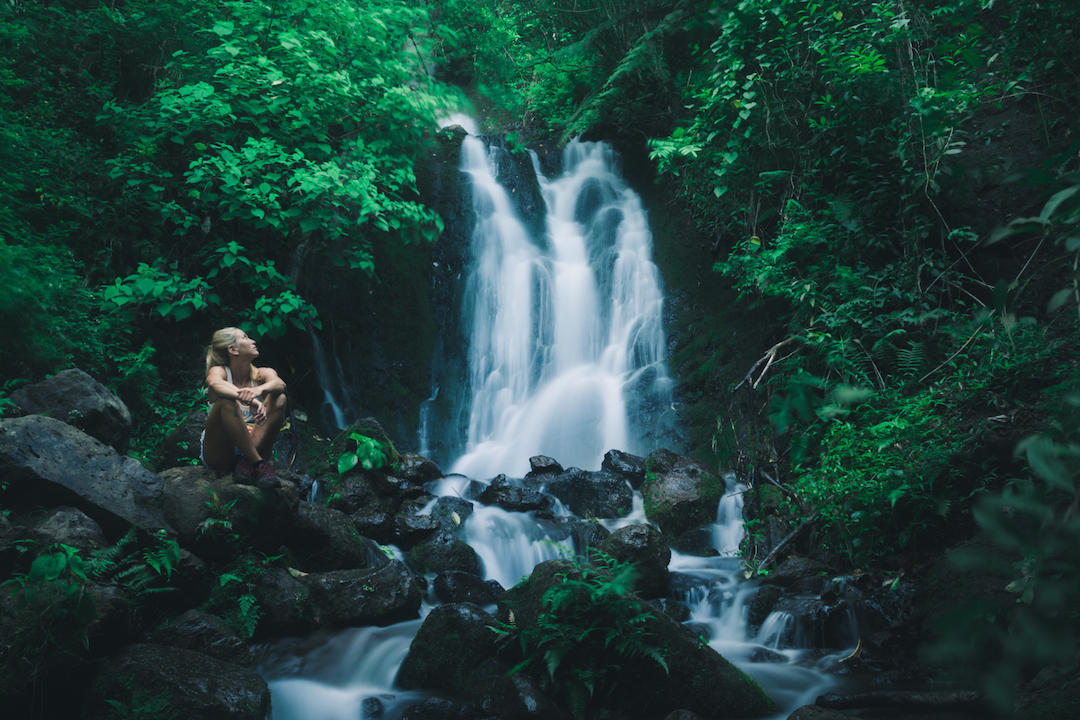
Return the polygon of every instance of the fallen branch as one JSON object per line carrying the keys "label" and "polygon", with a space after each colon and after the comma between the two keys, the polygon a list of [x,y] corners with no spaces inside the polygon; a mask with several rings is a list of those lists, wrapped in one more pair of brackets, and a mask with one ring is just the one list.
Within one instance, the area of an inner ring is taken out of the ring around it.
{"label": "fallen branch", "polygon": [[933,710],[952,710],[971,709],[979,705],[982,700],[981,694],[975,691],[925,692],[909,691],[883,691],[842,695],[830,692],[817,698],[815,705],[833,709],[851,709],[877,707],[886,707],[926,711]]}
{"label": "fallen branch", "polygon": [[752,387],[756,389],[775,360],[779,349],[798,338],[793,336],[782,341],[773,346],[755,363],[744,377],[732,391],[733,394],[736,391],[751,378],[753,373],[762,363],[766,363],[765,367],[762,371],[757,380],[752,383]]}
{"label": "fallen branch", "polygon": [[779,543],[758,566],[760,568],[765,568],[777,558],[787,552],[789,548],[810,531],[810,530],[817,521],[819,515],[815,513]]}

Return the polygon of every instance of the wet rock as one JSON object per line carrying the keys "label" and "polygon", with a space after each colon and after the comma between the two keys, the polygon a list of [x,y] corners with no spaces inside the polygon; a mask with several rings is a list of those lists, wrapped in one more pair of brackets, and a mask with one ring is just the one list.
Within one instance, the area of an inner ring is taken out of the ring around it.
{"label": "wet rock", "polygon": [[520,512],[537,511],[550,512],[554,506],[551,498],[536,491],[522,488],[511,484],[504,475],[498,475],[477,499],[485,505],[495,505],[505,510]]}
{"label": "wet rock", "polygon": [[441,603],[451,603],[468,602],[483,606],[495,603],[499,594],[488,583],[475,575],[458,571],[446,571],[438,574],[434,581],[434,589],[436,597]]}
{"label": "wet rock", "polygon": [[666,450],[656,450],[647,460],[652,472],[642,486],[646,515],[667,536],[676,537],[692,529],[715,521],[718,504],[725,490],[724,481],[706,465],[688,457],[680,456]]}
{"label": "wet rock", "polygon": [[821,707],[814,705],[805,705],[797,709],[788,716],[787,720],[850,720],[851,716],[840,711]]}
{"label": "wet rock", "polygon": [[457,693],[468,684],[470,674],[495,653],[495,643],[499,636],[491,628],[498,626],[494,617],[473,603],[458,603],[435,607],[422,624],[398,673],[396,685],[405,689],[422,689]]}
{"label": "wet rock", "polygon": [[77,509],[64,507],[51,509],[42,521],[31,532],[31,536],[44,546],[55,544],[64,544],[88,552],[105,548],[108,543],[100,526],[84,513]]}
{"label": "wet rock", "polygon": [[390,541],[393,517],[388,514],[375,509],[361,508],[349,516],[360,535],[384,544]]}
{"label": "wet rock", "polygon": [[683,600],[688,599],[692,591],[696,588],[703,587],[709,583],[695,576],[677,572],[668,572],[668,591],[675,597]]}
{"label": "wet rock", "polygon": [[600,550],[619,561],[633,564],[639,573],[635,583],[635,592],[643,597],[657,597],[665,593],[668,580],[667,566],[671,558],[671,551],[659,532],[651,526],[642,524],[626,526],[617,530],[601,544]]}
{"label": "wet rock", "polygon": [[305,581],[311,589],[313,598],[319,608],[321,624],[332,626],[387,625],[418,616],[423,593],[401,561],[393,561],[377,570],[345,570],[307,576]]}
{"label": "wet rock", "polygon": [[207,418],[207,410],[199,410],[188,415],[167,437],[162,443],[159,450],[163,459],[159,467],[166,468],[201,464],[201,441]]}
{"label": "wet rock", "polygon": [[669,598],[654,598],[656,599],[646,600],[646,604],[655,609],[666,614],[675,621],[680,623],[685,622],[691,618],[691,611],[689,607],[683,603]]}
{"label": "wet rock", "polygon": [[192,608],[164,627],[159,628],[149,633],[148,638],[152,644],[181,648],[203,653],[215,659],[249,668],[253,663],[252,653],[236,632],[217,617]]}
{"label": "wet rock", "polygon": [[146,644],[130,646],[118,655],[105,661],[94,683],[87,701],[85,718],[96,720],[115,717],[115,702],[129,709],[157,705],[157,717],[181,717],[187,720],[262,720],[270,712],[270,693],[266,681],[250,669],[216,660],[206,655],[178,648]]}
{"label": "wet rock", "polygon": [[690,711],[681,709],[672,712],[665,716],[663,720],[702,720],[700,716]]}
{"label": "wet rock", "polygon": [[287,543],[302,564],[304,572],[321,572],[372,567],[372,562],[381,562],[370,546],[357,532],[353,521],[342,512],[311,503],[300,502],[292,531],[288,534]]}
{"label": "wet rock", "polygon": [[96,658],[103,657],[120,649],[129,643],[139,640],[135,609],[132,603],[124,592],[115,585],[86,584],[86,590],[93,599],[97,616],[87,628],[90,656]]}
{"label": "wet rock", "polygon": [[300,497],[294,484],[286,481],[274,490],[235,483],[230,474],[221,474],[202,466],[169,468],[162,473],[163,491],[161,506],[164,516],[177,530],[181,544],[193,549],[206,559],[228,561],[240,552],[232,542],[232,535],[239,533],[249,537],[258,549],[274,553],[283,541],[282,529],[290,525]]}
{"label": "wet rock", "polygon": [[462,703],[440,698],[429,698],[413,706],[406,711],[400,720],[475,720],[480,716],[475,706],[469,703]]}
{"label": "wet rock", "polygon": [[563,473],[563,467],[556,461],[552,458],[547,456],[534,456],[529,459],[531,469],[530,474],[536,476],[553,474],[557,475]]}
{"label": "wet rock", "polygon": [[25,413],[47,416],[67,423],[123,454],[127,452],[132,426],[131,414],[125,404],[114,394],[86,373],[78,369],[69,369],[41,382],[18,389],[11,394],[11,399]]}
{"label": "wet rock", "polygon": [[748,607],[747,623],[752,626],[757,626],[763,624],[776,604],[781,598],[783,594],[782,590],[777,586],[771,585],[765,585],[760,587],[750,600]]}
{"label": "wet rock", "polygon": [[795,618],[795,624],[784,637],[782,646],[789,647],[839,648],[854,646],[857,638],[852,631],[852,619],[847,601],[837,600],[831,603],[818,598],[789,597],[781,598],[773,608],[773,612],[785,612]]}
{"label": "wet rock", "polygon": [[422,484],[443,477],[443,473],[437,464],[429,459],[415,453],[407,452],[401,454],[399,475],[403,479],[415,484]]}
{"label": "wet rock", "polygon": [[764,647],[759,647],[750,653],[747,658],[748,662],[759,663],[765,663],[784,664],[788,662],[788,657]]}
{"label": "wet rock", "polygon": [[599,547],[612,533],[597,521],[587,521],[574,518],[559,518],[558,527],[565,529],[568,537],[572,539],[574,547],[583,549],[589,547]]}
{"label": "wet rock", "polygon": [[[701,643],[693,631],[662,613],[647,613],[645,622],[652,642],[668,663],[669,672],[665,674],[648,658],[629,659],[622,663],[624,678],[648,678],[648,681],[626,682],[623,686],[625,706],[634,709],[634,714],[643,717],[662,717],[675,710],[684,709],[712,718],[764,717],[779,712],[779,706],[755,683],[706,644]],[[528,579],[506,593],[499,603],[499,618],[506,620],[512,607],[518,627],[527,627],[535,622],[543,606],[545,593],[559,582],[560,575],[577,573],[576,566],[569,561],[555,560],[539,564]],[[633,596],[627,596],[626,603],[641,603]]]}
{"label": "wet rock", "polygon": [[439,525],[442,529],[451,532],[457,532],[458,529],[474,511],[472,503],[456,496],[444,496],[437,500],[431,511],[431,516]]}
{"label": "wet rock", "polygon": [[382,512],[392,516],[397,511],[401,501],[395,497],[388,497],[382,492],[383,484],[378,481],[376,472],[352,471],[345,476],[336,478],[325,487],[328,497],[327,506],[350,515],[364,510]]}
{"label": "wet rock", "polygon": [[435,573],[452,570],[465,572],[480,577],[484,575],[481,561],[475,550],[455,535],[438,529],[430,539],[411,548],[406,555],[407,562],[414,571],[420,574]]}
{"label": "wet rock", "polygon": [[430,515],[416,515],[408,514],[395,517],[392,525],[391,540],[403,550],[407,550],[420,543],[430,539],[435,532],[442,529],[440,523]]}
{"label": "wet rock", "polygon": [[258,637],[276,637],[306,634],[317,627],[317,611],[313,603],[309,588],[283,568],[272,568],[258,577],[253,593],[258,603],[261,614],[254,633]]}
{"label": "wet rock", "polygon": [[714,541],[713,532],[711,525],[692,529],[675,538],[671,543],[672,548],[682,554],[700,557],[715,557],[721,553],[711,545]]}
{"label": "wet rock", "polygon": [[601,466],[603,470],[619,475],[628,481],[634,489],[640,489],[646,477],[646,459],[616,450],[610,450],[605,455]]}
{"label": "wet rock", "polygon": [[816,578],[825,577],[835,572],[832,568],[820,562],[809,558],[789,557],[762,579],[762,583],[768,585],[774,585],[784,588],[790,587],[798,581],[810,578]]}
{"label": "wet rock", "polygon": [[131,525],[147,531],[174,531],[162,512],[163,482],[162,477],[147,470],[135,459],[120,456],[113,448],[58,420],[43,415],[0,420],[0,475],[8,484],[4,502],[7,509],[68,506],[77,508],[98,523],[107,536],[114,541],[126,534]]}
{"label": "wet rock", "polygon": [[485,714],[501,718],[519,720],[571,720],[570,714],[557,706],[552,699],[542,692],[533,681],[526,676],[518,674],[513,675],[501,674],[492,679],[481,696],[480,707]]}
{"label": "wet rock", "polygon": [[570,468],[556,477],[547,481],[545,486],[548,493],[559,499],[572,513],[583,518],[612,518],[623,517],[631,512],[633,496],[632,490],[621,476],[608,472],[587,472],[577,468]]}

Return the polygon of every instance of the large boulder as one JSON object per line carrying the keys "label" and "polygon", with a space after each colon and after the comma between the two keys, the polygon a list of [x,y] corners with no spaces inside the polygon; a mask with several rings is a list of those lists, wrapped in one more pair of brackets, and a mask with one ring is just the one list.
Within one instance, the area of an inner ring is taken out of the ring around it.
{"label": "large boulder", "polygon": [[401,561],[393,561],[377,570],[347,570],[310,575],[305,578],[320,612],[320,624],[332,626],[387,625],[397,622],[418,617],[422,596],[421,590]]}
{"label": "large boulder", "polygon": [[443,477],[443,473],[437,464],[431,460],[415,453],[407,452],[401,454],[398,475],[403,479],[416,484],[422,484]]}
{"label": "large boulder", "polygon": [[632,490],[623,477],[606,471],[598,472],[590,472],[575,468],[570,468],[545,484],[546,491],[557,498],[574,514],[583,518],[615,518],[627,515],[632,511],[633,495]]}
{"label": "large boulder", "polygon": [[40,542],[43,547],[55,544],[62,544],[77,548],[87,553],[107,547],[108,543],[100,526],[84,513],[76,508],[62,507],[49,510],[37,525],[30,530],[30,536]]}
{"label": "large boulder", "polygon": [[312,503],[300,502],[292,530],[287,535],[286,542],[306,572],[325,572],[338,570],[372,568],[384,565],[388,559],[375,543],[360,536],[352,520],[342,512]]}
{"label": "large boulder", "polygon": [[422,689],[458,693],[468,686],[471,674],[486,660],[494,655],[498,636],[492,629],[499,626],[495,618],[474,603],[457,603],[435,607],[424,621],[412,642],[408,654],[401,666],[395,684],[405,689]]}
{"label": "large boulder", "polygon": [[127,452],[132,428],[131,414],[125,404],[114,394],[86,373],[78,369],[69,369],[39,383],[18,389],[11,394],[12,401],[28,414],[44,415],[66,422],[123,454]]}
{"label": "large boulder", "polygon": [[112,718],[117,715],[117,703],[131,716],[142,712],[148,717],[181,717],[187,720],[262,720],[269,714],[271,701],[269,688],[265,680],[252,670],[185,649],[149,644],[131,645],[118,655],[105,661],[92,687],[84,716],[89,720]]}
{"label": "large boulder", "polygon": [[[635,716],[659,718],[681,708],[709,718],[755,718],[778,714],[780,708],[755,682],[706,644],[690,629],[662,613],[648,612],[645,623],[652,644],[669,665],[665,674],[650,657],[625,658],[621,665],[625,677],[648,678],[648,682],[629,682],[624,684],[622,699],[626,707],[633,708]],[[527,581],[508,591],[499,602],[499,620],[508,621],[512,610],[516,625],[520,628],[533,626],[545,606],[545,594],[559,583],[562,576],[581,577],[576,564],[563,560],[554,560],[539,564]],[[644,610],[646,606],[635,596],[629,595],[623,600]]]}
{"label": "large boulder", "polygon": [[235,631],[217,617],[192,608],[166,625],[155,629],[149,635],[149,639],[153,644],[180,648],[202,653],[221,661],[247,667],[253,665],[253,657],[251,651]]}
{"label": "large boulder", "polygon": [[406,554],[407,563],[417,574],[436,573],[451,570],[466,572],[479,577],[483,577],[483,568],[481,559],[474,549],[455,535],[438,529],[428,540],[413,547]]}
{"label": "large boulder", "polygon": [[504,475],[498,475],[480,495],[478,499],[482,504],[497,506],[505,510],[518,512],[539,511],[550,512],[554,506],[551,498],[535,490],[523,488],[511,483]]}
{"label": "large boulder", "polygon": [[601,467],[605,471],[617,474],[629,481],[634,489],[639,489],[646,479],[646,459],[617,450],[611,450],[605,454]]}
{"label": "large boulder", "polygon": [[495,603],[500,593],[495,588],[501,588],[496,581],[485,581],[475,575],[459,571],[443,571],[436,576],[433,585],[436,598],[443,603],[453,603],[468,602],[483,606]]}
{"label": "large boulder", "polygon": [[296,636],[308,633],[318,626],[318,611],[311,597],[312,593],[305,584],[284,568],[271,568],[258,576],[253,592],[261,613],[255,632],[256,637],[278,637],[291,635]]}
{"label": "large boulder", "polygon": [[648,525],[641,524],[627,526],[618,529],[599,546],[602,551],[619,561],[633,564],[638,573],[635,588],[636,593],[643,597],[650,598],[658,597],[666,593],[668,581],[668,567],[671,557],[671,551],[661,534],[654,528]]}
{"label": "large boulder", "polygon": [[680,456],[666,450],[658,450],[649,455],[647,462],[649,472],[642,488],[646,515],[667,536],[674,538],[698,526],[715,522],[719,503],[725,491],[725,482],[706,465],[688,457]]}
{"label": "large boulder", "polygon": [[762,579],[762,585],[775,585],[782,588],[792,588],[809,580],[813,580],[836,572],[830,566],[810,558],[794,557],[788,557],[781,562],[779,566]]}
{"label": "large boulder", "polygon": [[162,473],[163,487],[162,509],[166,519],[179,533],[181,543],[207,559],[230,560],[241,548],[230,547],[230,539],[237,532],[251,539],[257,548],[266,552],[275,552],[282,543],[281,529],[288,526],[299,502],[299,493],[294,483],[283,481],[277,489],[267,489],[235,483],[230,474],[222,474],[203,466],[188,466],[167,469]]}
{"label": "large boulder", "polygon": [[5,507],[16,510],[43,507],[71,506],[78,509],[94,520],[111,540],[117,541],[134,525],[145,531],[175,531],[162,512],[163,479],[133,459],[119,455],[115,449],[61,421],[44,416],[0,420],[0,476],[9,484],[5,496]]}

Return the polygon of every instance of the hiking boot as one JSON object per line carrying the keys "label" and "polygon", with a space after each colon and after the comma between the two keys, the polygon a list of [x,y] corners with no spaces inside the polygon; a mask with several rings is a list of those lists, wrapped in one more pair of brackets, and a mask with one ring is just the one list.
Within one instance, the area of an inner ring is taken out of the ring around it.
{"label": "hiking boot", "polygon": [[261,486],[270,487],[277,487],[279,484],[273,467],[269,460],[264,460],[254,468],[254,475],[256,483]]}
{"label": "hiking boot", "polygon": [[255,477],[255,472],[251,463],[245,458],[241,458],[237,464],[234,473],[234,482],[241,484],[251,484]]}

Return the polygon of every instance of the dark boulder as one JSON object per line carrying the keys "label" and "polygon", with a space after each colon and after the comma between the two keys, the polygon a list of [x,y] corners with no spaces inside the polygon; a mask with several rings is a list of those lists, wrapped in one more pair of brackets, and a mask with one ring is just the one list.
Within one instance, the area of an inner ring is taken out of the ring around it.
{"label": "dark boulder", "polygon": [[492,630],[499,625],[494,617],[473,603],[458,603],[435,607],[424,621],[412,642],[409,651],[398,673],[396,684],[405,689],[422,689],[456,693],[468,686],[471,674],[486,660],[494,655],[498,635]]}
{"label": "dark boulder", "polygon": [[659,611],[664,613],[677,622],[687,622],[691,617],[691,610],[687,605],[677,600],[669,598],[654,598],[656,599],[646,600],[646,604]]}
{"label": "dark boulder", "polygon": [[121,456],[111,447],[58,420],[42,416],[0,420],[0,476],[9,484],[5,496],[5,507],[16,510],[43,507],[71,506],[80,510],[94,520],[111,540],[119,540],[133,525],[145,531],[165,530],[175,532],[162,512],[163,481],[160,476],[147,470],[136,460]]}
{"label": "dark boulder", "polygon": [[480,694],[480,706],[484,714],[506,720],[571,720],[571,714],[557,706],[553,700],[540,690],[536,683],[527,676],[519,674],[509,675],[504,671],[493,675]]}
{"label": "dark boulder", "polygon": [[455,496],[443,496],[437,500],[430,513],[431,517],[436,520],[441,528],[450,532],[455,532],[475,510],[471,502]]}
{"label": "dark boulder", "polygon": [[725,482],[706,465],[691,458],[677,455],[666,450],[657,450],[646,459],[650,470],[642,489],[646,515],[666,535],[674,538],[692,529],[715,521],[719,502],[725,491]]}
{"label": "dark boulder", "polygon": [[434,533],[442,528],[440,524],[433,516],[427,515],[400,514],[392,521],[391,540],[403,550],[407,550],[431,538]]}
{"label": "dark boulder", "polygon": [[791,587],[799,581],[811,578],[817,578],[835,572],[832,568],[825,564],[809,558],[789,557],[762,579],[762,583],[766,585],[774,585],[784,588]]}
{"label": "dark boulder", "polygon": [[311,589],[313,598],[319,609],[320,623],[331,626],[387,625],[418,616],[422,598],[421,590],[401,561],[393,561],[377,570],[345,570],[306,576],[305,581]]}
{"label": "dark boulder", "polygon": [[777,585],[764,585],[759,588],[749,601],[748,608],[747,623],[752,626],[759,626],[764,622],[784,593]]}
{"label": "dark boulder", "polygon": [[338,570],[368,568],[384,562],[386,558],[376,545],[360,536],[352,520],[342,512],[312,503],[300,502],[294,521],[294,526],[287,535],[286,543],[296,556],[305,572],[325,572]]}
{"label": "dark boulder", "polygon": [[559,518],[556,526],[566,532],[565,538],[571,538],[574,548],[583,553],[587,547],[598,547],[612,534],[608,529],[595,520],[589,521],[572,518]]}
{"label": "dark boulder", "polygon": [[612,518],[623,517],[632,511],[633,493],[626,480],[619,475],[608,472],[589,472],[576,468],[571,468],[546,483],[546,491],[558,499],[575,515],[585,518]]}
{"label": "dark boulder", "polygon": [[476,720],[481,717],[473,704],[453,701],[435,697],[427,699],[408,708],[400,720]]}
{"label": "dark boulder", "polygon": [[202,653],[221,661],[249,668],[253,663],[252,653],[236,632],[217,617],[193,608],[181,615],[164,627],[160,627],[149,633],[148,638],[152,644],[181,648]]}
{"label": "dark boulder", "polygon": [[533,476],[550,475],[556,475],[562,473],[564,470],[560,464],[552,458],[547,456],[534,456],[529,459],[531,469],[529,475]]}
{"label": "dark boulder", "polygon": [[482,562],[473,548],[453,534],[439,529],[430,539],[411,548],[406,554],[407,563],[417,574],[436,573],[449,570],[462,571],[479,577],[483,576]]}
{"label": "dark boulder", "polygon": [[498,595],[494,588],[485,581],[475,575],[459,571],[443,571],[436,576],[433,584],[436,597],[440,602],[448,604],[452,603],[469,602],[478,605],[488,605],[496,602]]}
{"label": "dark boulder", "polygon": [[367,537],[379,543],[386,543],[390,541],[393,517],[387,513],[371,508],[362,508],[349,515],[361,536]]}
{"label": "dark boulder", "polygon": [[202,435],[207,419],[207,411],[203,409],[194,412],[187,416],[166,438],[161,444],[159,449],[162,459],[159,467],[166,468],[201,464],[201,449]]}
{"label": "dark boulder", "polygon": [[49,510],[43,519],[30,532],[31,536],[44,546],[55,544],[64,544],[88,552],[105,548],[108,544],[101,527],[83,512],[75,508],[62,507]]}
{"label": "dark boulder", "polygon": [[252,670],[218,660],[203,654],[179,648],[147,644],[131,645],[119,654],[105,661],[91,689],[84,717],[94,720],[116,717],[116,703],[130,711],[153,707],[154,717],[181,717],[187,720],[263,720],[270,711],[270,692],[266,681]]}
{"label": "dark boulder", "polygon": [[437,464],[429,459],[415,453],[407,452],[402,454],[397,474],[403,479],[415,484],[422,484],[443,477],[443,473]]}
{"label": "dark boulder", "polygon": [[256,581],[253,591],[261,613],[255,632],[256,637],[276,637],[305,634],[316,628],[318,615],[308,587],[289,571],[282,568],[270,568],[267,572],[260,574]]}
{"label": "dark boulder", "polygon": [[485,505],[493,505],[509,511],[523,512],[534,511],[550,512],[553,507],[553,500],[548,496],[534,490],[526,489],[510,483],[504,475],[498,475],[479,496],[478,500]]}
{"label": "dark boulder", "polygon": [[848,603],[832,594],[825,599],[786,596],[773,606],[773,613],[788,613],[795,621],[787,625],[780,639],[780,647],[844,648],[854,646],[858,638],[853,627],[853,620]]}
{"label": "dark boulder", "polygon": [[643,597],[658,597],[666,592],[668,581],[668,572],[667,568],[671,558],[671,551],[661,534],[651,526],[642,524],[626,526],[617,530],[599,546],[601,550],[620,562],[632,563],[638,574],[635,585],[635,591]]}
{"label": "dark boulder", "polygon": [[353,471],[343,476],[334,478],[325,486],[328,497],[327,507],[350,514],[364,510],[381,512],[391,515],[397,512],[400,502],[398,498],[388,496],[382,492],[384,488],[376,472]]}
{"label": "dark boulder", "polygon": [[604,455],[601,469],[616,474],[629,481],[634,489],[640,489],[646,477],[646,459],[616,450],[611,450]]}
{"label": "dark boulder", "polygon": [[69,369],[41,382],[18,389],[11,394],[11,399],[24,413],[48,416],[67,423],[113,448],[120,454],[127,453],[132,427],[131,415],[125,404],[114,394],[86,373],[78,369]]}
{"label": "dark boulder", "polygon": [[851,716],[838,710],[822,707],[815,705],[805,705],[796,709],[788,716],[787,720],[850,720]]}

